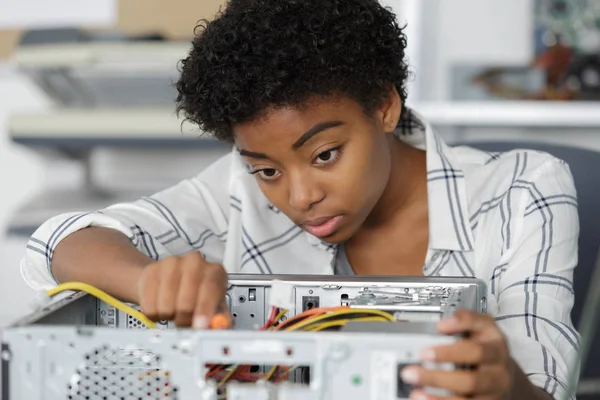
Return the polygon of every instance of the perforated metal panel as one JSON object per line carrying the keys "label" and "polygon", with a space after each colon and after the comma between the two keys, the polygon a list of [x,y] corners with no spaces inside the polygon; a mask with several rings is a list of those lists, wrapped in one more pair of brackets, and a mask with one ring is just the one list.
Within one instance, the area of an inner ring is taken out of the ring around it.
{"label": "perforated metal panel", "polygon": [[160,368],[160,358],[147,350],[135,349],[121,349],[104,346],[86,354],[81,365],[75,372],[68,385],[68,400],[75,400],[177,400],[178,389],[174,387],[170,379],[170,372]]}
{"label": "perforated metal panel", "polygon": [[[121,313],[121,318],[126,317],[126,321],[125,326],[128,329],[147,329],[146,325],[138,319],[130,315],[124,314],[126,313]],[[156,328],[161,329],[165,329],[169,327],[169,326],[174,327],[174,323],[172,322],[162,320],[160,321],[156,321]],[[132,304],[128,304],[132,307],[139,311],[141,311],[140,307]],[[123,327],[123,324],[119,324],[120,327]]]}
{"label": "perforated metal panel", "polygon": [[[229,400],[283,399],[288,400],[338,400],[359,399],[408,400],[408,393],[398,393],[398,365],[420,363],[418,355],[426,347],[452,344],[457,338],[437,333],[434,323],[364,323],[365,330],[352,330],[336,332],[216,331],[85,328],[59,326],[25,327],[3,331],[3,340],[10,350],[8,384],[11,400],[143,400],[220,400],[223,388]],[[287,382],[231,382],[222,387],[211,377],[207,380],[208,364],[240,365],[251,364],[277,366],[310,367],[310,381],[302,384]],[[440,364],[431,367],[447,370],[453,365]],[[433,395],[446,396],[446,392],[434,391]]]}
{"label": "perforated metal panel", "polygon": [[138,319],[128,314],[127,319],[127,328],[132,329],[146,329],[145,325]]}

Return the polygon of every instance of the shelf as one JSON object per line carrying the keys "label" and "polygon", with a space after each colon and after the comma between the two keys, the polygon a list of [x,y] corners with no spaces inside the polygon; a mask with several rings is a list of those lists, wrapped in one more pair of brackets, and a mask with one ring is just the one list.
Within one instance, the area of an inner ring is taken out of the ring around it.
{"label": "shelf", "polygon": [[173,69],[179,60],[185,57],[189,52],[191,45],[188,41],[150,41],[146,42],[140,41],[125,41],[95,42],[88,42],[40,44],[36,45],[30,44],[18,47],[10,62],[25,70],[31,70],[47,68],[91,68],[95,70],[103,69],[138,72],[150,69]]}
{"label": "shelf", "polygon": [[44,113],[11,115],[8,122],[8,131],[13,142],[32,147],[49,147],[65,149],[88,149],[99,146],[112,147],[139,147],[143,148],[154,147],[188,148],[192,146],[217,146],[221,144],[208,135],[204,135],[189,124],[176,117],[173,109],[150,108],[146,109],[68,109],[50,110]]}
{"label": "shelf", "polygon": [[152,193],[147,191],[138,191],[118,192],[103,194],[87,191],[84,189],[72,189],[70,190],[51,190],[40,193],[34,199],[20,207],[17,211],[13,213],[7,224],[7,233],[12,236],[23,236],[28,237],[45,221],[50,218],[63,213],[78,211],[94,211],[116,203],[127,202],[136,200]]}
{"label": "shelf", "polygon": [[410,106],[425,117],[433,126],[448,127],[498,127],[517,128],[521,127],[540,128],[600,128],[600,102],[541,102],[536,101],[500,102],[457,102],[429,102],[417,103]]}

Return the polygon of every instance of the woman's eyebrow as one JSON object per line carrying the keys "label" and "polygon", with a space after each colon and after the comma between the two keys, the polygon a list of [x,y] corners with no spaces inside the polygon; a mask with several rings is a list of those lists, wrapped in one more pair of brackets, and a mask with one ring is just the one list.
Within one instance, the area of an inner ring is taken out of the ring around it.
{"label": "woman's eyebrow", "polygon": [[[328,121],[326,122],[322,122],[317,124],[304,133],[291,147],[295,150],[302,146],[313,137],[318,134],[328,129],[339,126],[345,123],[341,121]],[[270,157],[263,153],[258,153],[243,149],[238,149],[241,156],[244,156],[257,159],[270,159]]]}
{"label": "woman's eyebrow", "polygon": [[262,153],[258,153],[250,151],[243,149],[238,149],[241,156],[244,156],[257,159],[269,159],[269,158],[266,154]]}
{"label": "woman's eyebrow", "polygon": [[322,122],[317,124],[311,128],[300,137],[291,147],[295,150],[302,146],[309,140],[316,135],[328,129],[339,126],[345,123],[341,121],[328,121],[326,122]]}

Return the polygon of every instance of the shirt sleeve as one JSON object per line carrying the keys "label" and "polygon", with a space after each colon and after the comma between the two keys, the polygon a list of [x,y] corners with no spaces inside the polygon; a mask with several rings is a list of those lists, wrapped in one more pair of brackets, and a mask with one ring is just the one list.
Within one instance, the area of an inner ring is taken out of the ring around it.
{"label": "shirt sleeve", "polygon": [[531,176],[515,181],[511,189],[520,192],[523,196],[515,196],[521,203],[513,209],[519,211],[516,221],[514,241],[502,258],[501,265],[502,273],[498,283],[496,295],[498,303],[497,322],[505,334],[513,358],[529,377],[530,381],[558,399],[566,398],[566,390],[570,372],[579,367],[579,335],[573,326],[570,314],[574,302],[573,275],[577,263],[579,227],[576,193],[571,173],[567,165],[559,160],[553,159],[541,165]]}
{"label": "shirt sleeve", "polygon": [[39,290],[51,288],[57,284],[51,272],[52,257],[57,245],[67,236],[86,227],[104,227],[117,230],[129,237],[135,247],[152,259],[158,260],[170,255],[178,255],[200,250],[209,260],[220,261],[223,255],[228,223],[229,186],[232,162],[232,155],[228,154],[212,164],[201,173],[193,178],[184,180],[172,187],[152,195],[130,203],[115,204],[104,209],[91,212],[76,212],[59,215],[46,221],[36,230],[28,242],[25,255],[20,266],[23,279],[34,289]]}

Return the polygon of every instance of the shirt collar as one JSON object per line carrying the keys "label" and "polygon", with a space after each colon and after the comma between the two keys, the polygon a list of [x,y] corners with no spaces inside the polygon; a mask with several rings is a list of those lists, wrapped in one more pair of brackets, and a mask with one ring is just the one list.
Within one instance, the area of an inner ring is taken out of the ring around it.
{"label": "shirt collar", "polygon": [[465,176],[453,151],[435,132],[429,123],[420,115],[411,109],[407,109],[395,133],[399,139],[413,146],[426,151],[427,177],[429,217],[429,248],[439,250],[469,251],[474,249],[474,239],[469,218]]}
{"label": "shirt collar", "polygon": [[[415,147],[426,151],[427,176],[429,219],[429,249],[440,250],[469,251],[473,249],[474,243],[473,234],[469,220],[466,185],[464,175],[454,154],[451,149],[435,132],[428,122],[416,112],[411,109],[407,108],[395,132],[397,138]],[[335,251],[336,246],[330,245],[311,235],[306,232],[310,243],[327,251]]]}

